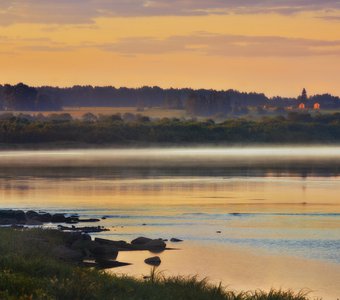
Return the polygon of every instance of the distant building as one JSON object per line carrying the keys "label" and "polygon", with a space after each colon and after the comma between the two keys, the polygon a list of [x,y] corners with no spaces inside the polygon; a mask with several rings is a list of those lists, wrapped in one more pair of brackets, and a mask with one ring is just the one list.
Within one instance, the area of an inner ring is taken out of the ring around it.
{"label": "distant building", "polygon": [[298,107],[298,108],[302,110],[306,109],[306,105],[304,103],[300,103]]}
{"label": "distant building", "polygon": [[319,110],[321,106],[320,105],[319,103],[314,103],[314,107],[313,105],[314,110]]}

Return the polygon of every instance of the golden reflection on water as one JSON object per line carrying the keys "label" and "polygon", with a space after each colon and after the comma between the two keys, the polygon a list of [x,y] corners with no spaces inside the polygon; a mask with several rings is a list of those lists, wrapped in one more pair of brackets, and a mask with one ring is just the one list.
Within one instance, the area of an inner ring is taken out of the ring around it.
{"label": "golden reflection on water", "polygon": [[[162,262],[161,266],[157,269],[162,274],[168,276],[175,276],[180,275],[189,276],[198,275],[202,279],[207,277],[213,283],[218,284],[221,282],[229,289],[243,291],[258,289],[269,290],[273,288],[299,291],[305,289],[311,292],[310,296],[326,299],[337,299],[339,296],[340,266],[328,263],[309,260],[282,255],[275,255],[253,249],[227,245],[229,246],[214,245],[214,247],[195,243],[186,242],[183,244],[177,245],[171,244],[181,250],[164,252],[160,255]],[[132,265],[119,269],[115,269],[110,272],[118,274],[129,274],[141,279],[143,275],[149,275],[151,268],[144,263],[144,259],[154,255],[146,251],[136,253],[126,252],[120,252],[118,259],[121,261],[131,262]]]}
{"label": "golden reflection on water", "polygon": [[6,180],[0,180],[0,205],[10,207],[24,206],[39,207],[76,207],[80,206],[113,209],[117,207],[145,205],[190,207],[194,210],[198,208],[206,211],[220,210],[227,212],[340,212],[340,200],[339,196],[340,186],[340,178],[310,178],[306,179],[267,177],[263,178],[178,178],[118,180],[104,180],[95,178],[78,180],[65,178],[49,179],[36,178],[23,180],[10,179]]}

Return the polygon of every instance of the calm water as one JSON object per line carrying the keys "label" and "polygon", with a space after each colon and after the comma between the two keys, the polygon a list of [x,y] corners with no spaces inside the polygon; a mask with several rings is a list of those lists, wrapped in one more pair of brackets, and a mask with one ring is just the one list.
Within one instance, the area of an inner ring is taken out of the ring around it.
{"label": "calm water", "polygon": [[[259,148],[136,149],[53,151],[12,151],[0,152],[0,205],[4,208],[21,208],[73,213],[91,217],[108,217],[101,223],[112,230],[98,235],[111,239],[130,240],[138,236],[170,238],[174,237],[185,239],[185,243],[168,245],[182,249],[161,254],[162,262],[160,269],[167,274],[198,274],[203,277],[207,276],[214,282],[220,281],[234,289],[310,288],[316,296],[322,296],[326,299],[334,299],[340,295],[340,147],[318,147],[278,148]],[[151,255],[146,252],[120,254],[119,260],[133,262],[134,265],[112,271],[141,276],[149,273],[149,268],[142,261]]]}

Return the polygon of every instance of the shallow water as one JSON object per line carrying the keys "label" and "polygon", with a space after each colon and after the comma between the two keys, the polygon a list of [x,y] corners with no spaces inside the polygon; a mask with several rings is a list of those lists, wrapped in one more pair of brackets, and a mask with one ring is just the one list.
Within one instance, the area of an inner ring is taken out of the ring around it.
{"label": "shallow water", "polygon": [[[282,148],[269,147],[265,148],[218,148],[86,150],[48,151],[0,151],[0,207],[30,209],[74,213],[84,216],[99,217],[106,216],[101,225],[109,227],[112,231],[98,234],[106,238],[129,240],[141,235],[157,238],[177,237],[186,240],[180,244],[168,244],[172,247],[178,247],[182,250],[161,253],[162,263],[160,270],[165,270],[167,274],[197,274],[236,289],[249,289],[279,287],[299,289],[308,288],[315,290],[314,295],[332,299],[339,295],[340,265],[340,147],[304,147]],[[139,276],[149,273],[149,268],[142,261],[152,254],[146,252],[136,253],[120,253],[119,260],[134,262],[132,266],[113,270]]]}

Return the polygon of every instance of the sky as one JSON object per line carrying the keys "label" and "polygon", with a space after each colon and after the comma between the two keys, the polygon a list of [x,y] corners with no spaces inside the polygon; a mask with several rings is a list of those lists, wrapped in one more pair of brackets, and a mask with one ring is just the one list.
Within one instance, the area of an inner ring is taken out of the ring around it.
{"label": "sky", "polygon": [[151,86],[225,89],[236,89],[242,91],[264,92],[268,95],[297,96],[305,86],[309,94],[330,93],[340,96],[340,0],[151,0],[0,0],[0,84],[24,82],[36,86],[46,85],[61,86],[84,85],[106,85],[136,87],[147,85]]}

